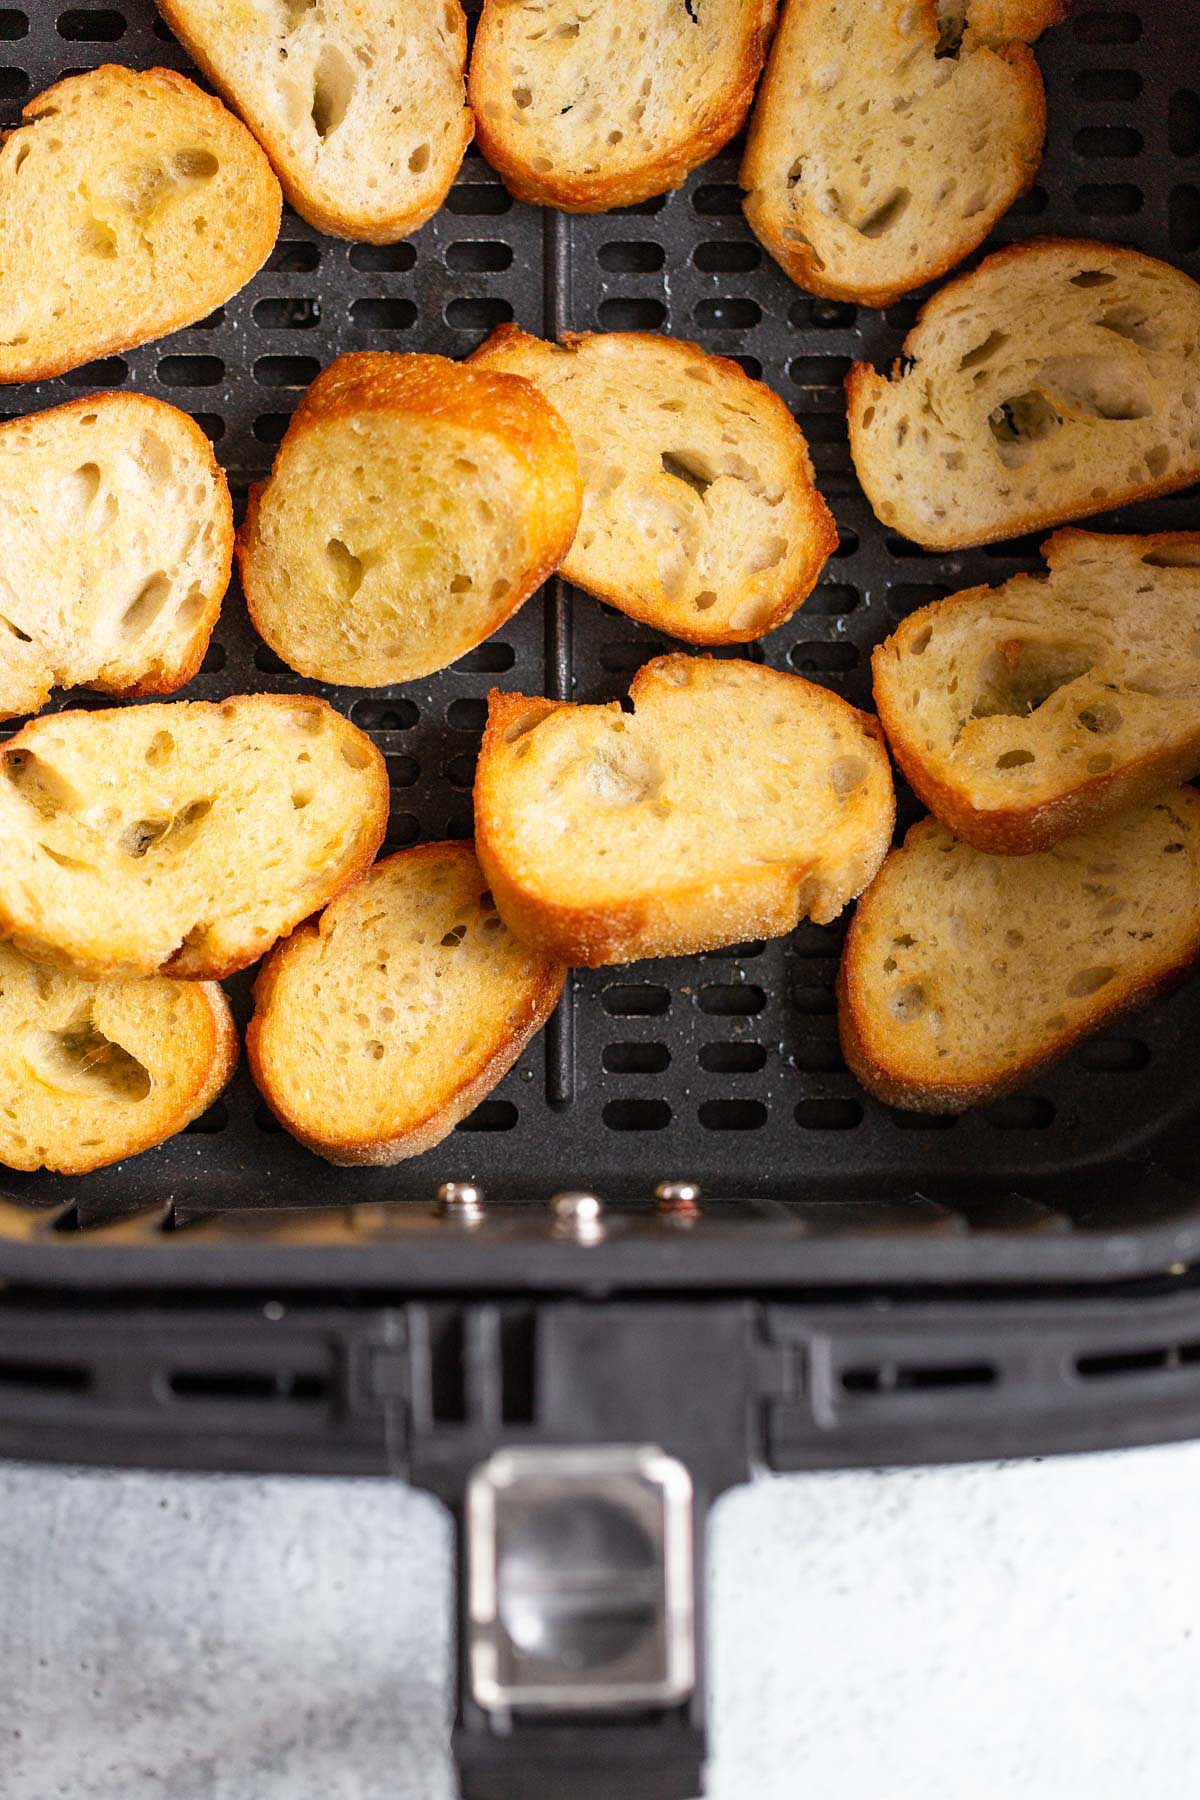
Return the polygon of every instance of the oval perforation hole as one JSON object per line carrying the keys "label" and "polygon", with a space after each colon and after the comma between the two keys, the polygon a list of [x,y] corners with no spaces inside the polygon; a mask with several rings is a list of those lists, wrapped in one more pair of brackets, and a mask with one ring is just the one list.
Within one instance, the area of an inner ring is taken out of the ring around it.
{"label": "oval perforation hole", "polygon": [[456,1125],[456,1131],[467,1132],[501,1132],[513,1129],[518,1123],[519,1115],[517,1106],[510,1101],[494,1099],[484,1101],[470,1114]]}
{"label": "oval perforation hole", "polygon": [[320,261],[320,250],[317,244],[301,240],[286,240],[280,239],[276,244],[266,265],[267,272],[282,273],[310,273],[316,270]]}
{"label": "oval perforation hole", "polygon": [[122,14],[114,9],[103,8],[95,9],[76,8],[65,11],[57,17],[57,29],[59,36],[70,42],[115,42],[125,34],[126,22]]}
{"label": "oval perforation hole", "polygon": [[1078,1061],[1083,1068],[1093,1073],[1121,1073],[1134,1072],[1145,1068],[1151,1060],[1151,1050],[1144,1041],[1134,1038],[1102,1038],[1083,1045],[1078,1052]]}
{"label": "oval perforation hole", "polygon": [[701,986],[696,996],[698,1007],[706,1014],[718,1016],[754,1016],[763,1011],[767,1003],[767,994],[762,987],[752,983],[715,983]]}
{"label": "oval perforation hole", "polygon": [[761,1101],[745,1098],[716,1098],[701,1102],[697,1114],[701,1128],[712,1131],[735,1131],[758,1130],[767,1123],[768,1109]]}
{"label": "oval perforation hole", "polygon": [[491,674],[504,672],[512,667],[516,659],[514,647],[504,642],[490,641],[469,652],[451,666],[459,673],[484,673]]}
{"label": "oval perforation hole", "polygon": [[168,355],[160,358],[157,365],[157,377],[166,386],[201,387],[218,385],[225,377],[225,364],[222,358],[214,356],[192,355]]}
{"label": "oval perforation hole", "polygon": [[951,1114],[933,1114],[896,1108],[888,1110],[888,1116],[897,1128],[906,1132],[926,1132],[945,1131],[957,1125],[957,1118]]}
{"label": "oval perforation hole", "polygon": [[1191,253],[1200,247],[1200,188],[1190,184],[1172,188],[1169,203],[1169,232],[1171,245],[1174,250],[1184,253]]}
{"label": "oval perforation hole", "polygon": [[754,300],[745,296],[726,296],[701,301],[694,309],[693,316],[696,326],[702,330],[725,331],[741,331],[753,328],[761,322],[762,310]]}
{"label": "oval perforation hole", "polygon": [[662,270],[667,254],[661,245],[646,241],[611,241],[602,245],[597,252],[597,260],[602,268],[612,273],[649,274]]}
{"label": "oval perforation hole", "polygon": [[834,1130],[839,1131],[854,1129],[861,1123],[864,1115],[861,1103],[853,1098],[827,1097],[802,1100],[794,1108],[795,1123],[805,1130],[826,1131]]}
{"label": "oval perforation hole", "polygon": [[454,270],[471,273],[496,273],[509,269],[513,260],[513,250],[506,242],[490,241],[458,241],[449,245],[445,253],[446,265]]}
{"label": "oval perforation hole", "polygon": [[671,1056],[668,1047],[660,1042],[621,1041],[605,1045],[602,1056],[602,1067],[610,1073],[623,1074],[656,1074],[665,1071],[670,1066]]}
{"label": "oval perforation hole", "polygon": [[1133,127],[1112,125],[1096,125],[1079,128],[1075,133],[1073,141],[1076,153],[1085,158],[1126,158],[1140,154],[1144,146],[1143,134]]}
{"label": "oval perforation hole", "polygon": [[662,1016],[668,1012],[671,1002],[670,989],[657,984],[641,983],[620,983],[607,986],[600,997],[605,1013],[615,1017]]}
{"label": "oval perforation hole", "polygon": [[484,700],[473,698],[460,698],[450,703],[446,710],[446,721],[452,730],[480,732],[484,729],[487,719],[487,704]]}
{"label": "oval perforation hole", "polygon": [[361,272],[407,272],[415,266],[417,259],[417,251],[415,245],[407,241],[382,245],[359,243],[352,245],[349,252],[349,261],[352,267]]}
{"label": "oval perforation hole", "polygon": [[692,254],[693,263],[698,270],[705,273],[744,273],[758,269],[762,262],[762,251],[756,243],[734,240],[705,242],[697,245]]}
{"label": "oval perforation hole", "polygon": [[306,356],[265,356],[257,359],[253,366],[254,380],[264,387],[301,389],[308,386],[320,372],[321,365],[317,358]]}
{"label": "oval perforation hole", "polygon": [[446,324],[455,330],[484,334],[513,319],[513,308],[509,302],[498,297],[482,296],[469,296],[452,299],[445,305],[444,316]]}
{"label": "oval perforation hole", "polygon": [[452,187],[446,198],[445,205],[450,213],[461,216],[492,216],[507,213],[514,204],[506,189],[498,183],[477,183],[465,182]]}
{"label": "oval perforation hole", "polygon": [[320,320],[320,305],[315,297],[298,296],[293,298],[283,297],[270,297],[259,300],[253,305],[252,316],[254,324],[263,329],[311,329],[316,327]]}
{"label": "oval perforation hole", "polygon": [[420,774],[420,763],[415,757],[401,753],[390,753],[385,756],[389,785],[394,789],[402,790],[415,786]]}
{"label": "oval perforation hole", "polygon": [[1022,1131],[1043,1130],[1054,1124],[1055,1110],[1053,1103],[1043,1096],[1015,1095],[996,1103],[985,1110],[983,1116],[990,1125],[997,1129]]}
{"label": "oval perforation hole", "polygon": [[23,10],[5,8],[0,11],[0,41],[14,41],[25,37],[29,31],[29,18]]}
{"label": "oval perforation hole", "polygon": [[855,644],[845,641],[829,641],[811,640],[794,646],[789,652],[788,659],[794,669],[802,673],[844,673],[858,667],[859,652]]}
{"label": "oval perforation hole", "polygon": [[600,329],[606,331],[651,331],[660,329],[666,324],[667,308],[660,300],[648,297],[607,298],[599,307],[598,318]]}
{"label": "oval perforation hole", "polygon": [[129,367],[121,356],[109,356],[65,372],[63,379],[68,385],[79,388],[110,387],[123,384],[128,377]]}
{"label": "oval perforation hole", "polygon": [[814,616],[843,616],[856,610],[861,601],[861,596],[857,589],[845,584],[823,583],[814,590],[806,603],[807,611]]}
{"label": "oval perforation hole", "polygon": [[739,217],[742,209],[741,189],[733,184],[708,184],[698,185],[692,196],[692,207],[697,214],[704,217]]}
{"label": "oval perforation hole", "polygon": [[1141,189],[1130,183],[1084,184],[1075,190],[1074,201],[1078,211],[1087,217],[1128,217],[1138,212],[1143,204]]}
{"label": "oval perforation hole", "polygon": [[[416,816],[410,813],[400,812],[392,815],[389,819],[385,835],[383,849],[389,853],[408,847],[417,842],[421,835],[420,822]],[[470,835],[469,830],[466,834],[448,832],[444,835],[453,836]]]}
{"label": "oval perforation hole", "polygon": [[659,1131],[670,1124],[672,1115],[670,1105],[661,1098],[624,1097],[606,1102],[602,1112],[603,1123],[611,1130],[626,1132]]}
{"label": "oval perforation hole", "polygon": [[260,442],[270,445],[277,445],[281,442],[290,422],[290,413],[273,412],[259,415],[255,418],[252,429],[254,437]]}
{"label": "oval perforation hole", "polygon": [[1172,94],[1169,109],[1168,134],[1169,147],[1174,156],[1189,157],[1200,152],[1200,94],[1192,90],[1182,89]]}
{"label": "oval perforation hole", "polygon": [[794,1010],[803,1015],[813,1017],[831,1015],[836,1012],[836,997],[832,986],[800,985],[792,989],[791,1002]]}
{"label": "oval perforation hole", "polygon": [[360,329],[396,332],[408,330],[416,323],[418,315],[416,305],[405,297],[385,297],[361,298],[352,303],[349,312],[351,324]]}
{"label": "oval perforation hole", "polygon": [[350,707],[351,722],[368,732],[406,731],[417,725],[420,715],[418,707],[412,700],[401,697],[359,699]]}

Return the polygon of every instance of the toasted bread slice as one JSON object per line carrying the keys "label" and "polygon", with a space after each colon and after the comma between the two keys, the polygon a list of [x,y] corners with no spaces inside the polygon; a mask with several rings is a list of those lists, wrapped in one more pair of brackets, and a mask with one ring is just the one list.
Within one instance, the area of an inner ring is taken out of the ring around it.
{"label": "toasted bread slice", "polygon": [[216,703],[180,702],[95,712],[66,712],[33,720],[0,750],[0,934],[37,959],[95,976],[167,974],[189,979],[219,978],[253,961],[294,925],[323,905],[369,865],[384,835],[390,798],[385,764],[370,740],[324,702],[308,696],[256,695]]}
{"label": "toasted bread slice", "polygon": [[536,388],[526,381],[432,356],[361,353],[340,356],[310,387],[284,435],[269,482],[254,490],[236,548],[253,624],[281,658],[308,677],[362,687],[410,680],[447,666],[496,631],[557,566],[577,526],[582,492],[575,450],[567,429]]}
{"label": "toasted bread slice", "polygon": [[839,1021],[845,1060],[864,1086],[894,1107],[954,1113],[1009,1093],[1084,1038],[1176,983],[1200,955],[1200,793],[1185,787],[1146,807],[1129,810],[1047,851],[1024,857],[994,857],[968,847],[932,818],[916,823],[860,901],[848,933],[839,978]]}
{"label": "toasted bread slice", "polygon": [[1048,240],[1019,244],[989,256],[972,272],[952,280],[925,304],[890,379],[858,362],[846,377],[851,449],[860,480],[879,519],[923,546],[943,550],[994,541],[1186,486],[1200,477],[1200,285],[1175,268],[1128,249],[1080,241]]}
{"label": "toasted bread slice", "polygon": [[581,706],[493,691],[475,785],[477,854],[502,917],[518,936],[566,962],[591,966],[688,953],[753,938],[784,935],[804,917],[827,923],[869,882],[889,846],[894,820],[893,783],[877,722],[822,687],[760,665],[679,655],[661,656],[638,672],[631,687],[632,716],[618,705]]}
{"label": "toasted bread slice", "polygon": [[914,612],[873,654],[874,690],[879,716],[894,755],[914,789],[941,821],[978,850],[1012,854],[1044,850],[1102,818],[1174,788],[1200,772],[1200,533],[1112,536],[1064,529],[1043,546],[1049,578],[1018,574],[1001,587],[967,590]]}
{"label": "toasted bread slice", "polygon": [[278,233],[282,201],[279,185],[253,136],[220,102],[171,70],[139,71],[109,65],[62,80],[23,108],[23,124],[5,135],[0,150],[0,382],[35,381],[164,335],[203,318],[243,287],[268,257]]}
{"label": "toasted bread slice", "polygon": [[10,944],[0,944],[0,1164],[23,1171],[47,1169],[64,1174],[84,1174],[150,1148],[179,1132],[212,1104],[229,1080],[237,1061],[237,1037],[228,1003],[216,983],[174,981],[159,977],[138,981],[94,980],[50,969],[29,960]]}
{"label": "toasted bread slice", "polygon": [[518,199],[577,212],[596,212],[633,204],[677,186],[737,133],[748,111],[774,20],[777,0],[718,0],[664,5],[662,0],[605,0],[587,6],[571,0],[485,0],[472,53],[468,88],[482,150]]}
{"label": "toasted bread slice", "polygon": [[336,1164],[391,1164],[433,1148],[493,1089],[555,1009],[567,970],[512,937],[497,915],[470,843],[442,842],[418,846],[381,861],[357,885],[272,951],[255,984],[255,1012],[247,1031],[247,1053],[256,1083],[281,1122],[303,1143]]}
{"label": "toasted bread slice", "polygon": [[749,641],[782,624],[808,596],[837,541],[836,526],[815,485],[806,441],[783,401],[728,359],[712,356],[693,344],[648,333],[567,334],[559,347],[505,324],[492,335],[471,360],[534,381],[566,421],[575,439],[584,481],[583,516],[561,571],[567,579],[632,616],[680,639],[710,645]]}
{"label": "toasted bread slice", "polygon": [[982,0],[961,0],[956,8],[929,0],[788,0],[754,112],[741,172],[746,215],[752,229],[793,280],[816,294],[880,307],[950,269],[973,251],[1036,174],[1045,133],[1045,95],[1038,64],[1026,41],[1065,15],[1064,0],[1030,0],[1014,14],[1010,36],[1001,9]]}
{"label": "toasted bread slice", "polygon": [[128,695],[171,692],[190,680],[202,662],[230,575],[234,533],[229,489],[204,433],[186,414],[147,395],[103,393],[0,425],[0,719],[41,708],[57,683]]}
{"label": "toasted bread slice", "polygon": [[236,7],[223,0],[158,0],[159,11],[205,73],[246,121],[270,159],[289,203],[310,223],[333,235],[381,243],[401,239],[422,225],[443,202],[472,136],[472,117],[465,104],[466,19],[458,0],[250,0]]}

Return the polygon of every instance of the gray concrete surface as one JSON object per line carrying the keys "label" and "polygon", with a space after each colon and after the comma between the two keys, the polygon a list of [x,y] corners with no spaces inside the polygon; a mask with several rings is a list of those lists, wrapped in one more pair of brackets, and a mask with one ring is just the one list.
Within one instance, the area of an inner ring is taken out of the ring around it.
{"label": "gray concrete surface", "polygon": [[[1200,1755],[1200,1573],[1195,1549],[1200,1445],[1112,1456],[948,1470],[765,1479],[725,1500],[716,1518],[713,1583],[715,1743],[710,1800],[1176,1800],[1195,1791]],[[446,1754],[450,1578],[448,1523],[431,1500],[392,1483],[158,1476],[0,1465],[0,1792],[8,1800],[445,1800],[455,1793]]]}

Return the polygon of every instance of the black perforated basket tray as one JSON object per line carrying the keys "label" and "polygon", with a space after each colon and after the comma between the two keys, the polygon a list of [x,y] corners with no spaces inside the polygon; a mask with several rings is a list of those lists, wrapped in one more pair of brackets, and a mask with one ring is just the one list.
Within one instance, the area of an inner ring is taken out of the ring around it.
{"label": "black perforated basket tray", "polygon": [[[895,1112],[861,1092],[838,1054],[833,986],[843,927],[803,926],[786,940],[574,976],[556,1019],[497,1090],[438,1150],[392,1170],[339,1172],[306,1153],[272,1122],[243,1067],[229,1093],[184,1135],[145,1156],[81,1181],[0,1173],[10,1237],[20,1208],[54,1209],[0,1250],[0,1268],[97,1281],[116,1255],[133,1279],[249,1268],[269,1240],[178,1228],[236,1211],[394,1201],[427,1203],[399,1216],[373,1214],[371,1270],[414,1281],[561,1281],[573,1252],[549,1236],[545,1200],[555,1188],[589,1187],[608,1202],[612,1229],[589,1263],[590,1278],[698,1283],[1109,1277],[1190,1261],[1200,1240],[1200,994],[1193,984],[1075,1054],[1021,1095],[956,1120]],[[91,389],[130,386],[187,408],[209,432],[239,498],[266,469],[302,388],[340,351],[370,346],[464,355],[503,319],[549,335],[564,329],[666,329],[733,357],[786,398],[805,430],[842,539],[815,593],[788,626],[738,653],[801,672],[868,706],[870,647],[907,612],[936,595],[1038,566],[1036,538],[948,556],[929,555],[881,527],[862,498],[848,454],[841,378],[855,356],[890,362],[917,311],[918,297],[879,312],[813,298],[793,286],[758,246],[741,216],[735,147],[698,171],[678,193],[602,216],[573,218],[516,204],[474,149],[440,214],[410,241],[381,248],[327,239],[289,214],[266,270],[216,315],[170,338],[0,397],[7,415],[41,408]],[[1037,184],[1001,223],[992,244],[1053,232],[1131,243],[1200,276],[1200,28],[1190,5],[1092,6],[1081,0],[1073,22],[1048,34],[1039,52],[1049,91],[1050,140]],[[387,757],[393,789],[388,848],[471,831],[472,769],[491,684],[594,702],[615,697],[664,640],[594,601],[552,583],[491,640],[437,677],[387,691],[317,688],[373,736]],[[0,96],[9,112],[63,73],[108,59],[193,69],[145,0],[120,7],[0,9]],[[192,696],[308,688],[254,636],[235,583]],[[439,1181],[475,1177],[492,1203],[488,1224],[469,1238],[443,1231],[428,1214]],[[698,1180],[710,1202],[690,1235],[665,1237],[647,1213],[653,1184],[670,1176]],[[1196,526],[1196,492],[1125,509],[1100,523],[1129,530]],[[322,1238],[353,1261],[363,1240],[330,1214]],[[107,1222],[137,1212],[147,1218],[108,1249]],[[230,984],[244,1018],[249,979]],[[72,693],[62,705],[111,704]],[[917,809],[902,796],[902,828]]]}

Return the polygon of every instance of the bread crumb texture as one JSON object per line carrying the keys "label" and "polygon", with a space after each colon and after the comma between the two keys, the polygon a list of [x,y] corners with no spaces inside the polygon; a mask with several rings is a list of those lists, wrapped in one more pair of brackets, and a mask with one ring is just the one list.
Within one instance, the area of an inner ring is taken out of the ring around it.
{"label": "bread crumb texture", "polygon": [[1073,240],[1035,240],[996,252],[971,273],[949,283],[926,303],[890,378],[857,363],[847,378],[851,449],[860,480],[879,519],[927,548],[946,549],[987,542],[1188,485],[1200,475],[1200,286],[1177,269],[1129,249]]}
{"label": "bread crumb texture", "polygon": [[58,713],[31,722],[0,750],[0,934],[41,959],[94,975],[169,973],[193,979],[223,976],[249,963],[369,866],[384,833],[390,796],[383,759],[367,737],[315,697],[258,695],[207,703],[153,704],[113,711]]}
{"label": "bread crumb texture", "polygon": [[473,360],[535,381],[570,428],[578,453],[585,491],[578,531],[562,565],[566,578],[628,614],[675,637],[701,644],[739,643],[759,637],[790,617],[808,595],[837,540],[836,526],[814,483],[807,443],[786,406],[768,387],[747,377],[738,365],[686,342],[649,333],[570,334],[557,346],[505,325],[484,344]]}
{"label": "bread crumb texture", "polygon": [[747,218],[753,230],[792,278],[816,294],[881,306],[951,268],[973,250],[1036,174],[1045,132],[1045,100],[1041,74],[1027,43],[1066,14],[1063,0],[788,0],[754,112],[741,172]]}
{"label": "bread crumb texture", "polygon": [[8,944],[0,945],[0,1163],[25,1172],[44,1168],[67,1174],[85,1173],[156,1145],[186,1126],[212,1103],[230,1077],[237,1057],[237,1039],[228,1004],[216,984],[164,979],[95,981],[41,966]]}
{"label": "bread crumb texture", "polygon": [[1147,807],[1131,809],[1044,853],[1019,858],[990,856],[967,846],[931,818],[915,825],[856,908],[847,940],[839,983],[841,1033],[848,1065],[870,1091],[901,1107],[953,1112],[1006,1093],[1074,1044],[1180,978],[1200,955],[1200,794],[1186,787]]}
{"label": "bread crumb texture", "polygon": [[0,491],[4,496],[3,564],[0,568],[0,718],[30,713],[44,705],[53,687],[85,685],[121,695],[168,692],[192,678],[204,655],[229,577],[233,530],[229,490],[205,435],[187,415],[150,397],[133,394],[100,394],[0,426]]}
{"label": "bread crumb texture", "polygon": [[255,1080],[279,1118],[301,1141],[336,1163],[391,1163],[433,1147],[496,1085],[555,1007],[566,970],[513,937],[499,917],[470,843],[437,843],[417,847],[382,861],[356,886],[275,950],[260,973],[246,1045]]}
{"label": "bread crumb texture", "polygon": [[890,842],[895,810],[890,769],[876,721],[818,685],[750,663],[675,655],[658,659],[639,671],[630,691],[633,707],[568,705],[494,692],[475,783],[477,851],[502,915],[521,936],[570,962],[592,965],[693,951],[790,931],[802,917],[829,922],[871,880]]}
{"label": "bread crumb texture", "polygon": [[341,356],[312,384],[288,428],[267,484],[254,492],[237,547],[248,605],[257,630],[288,664],[311,678],[367,686],[409,680],[445,667],[497,630],[556,567],[570,542],[579,515],[581,488],[575,449],[564,424],[536,388],[521,379],[432,356],[360,353]]}
{"label": "bread crumb texture", "polygon": [[465,103],[466,19],[458,0],[159,0],[160,11],[207,75],[237,109],[268,154],[291,205],[318,228],[335,235],[377,242],[391,242],[419,228],[441,204],[472,138],[472,116]]}
{"label": "bread crumb texture", "polygon": [[998,589],[972,589],[916,611],[873,655],[876,704],[893,752],[922,799],[953,830],[981,849],[1025,851],[1048,847],[1097,818],[1171,788],[1200,772],[1200,534],[1174,533],[1137,537],[1063,530],[1046,544],[1047,576],[1019,574]]}
{"label": "bread crumb texture", "polygon": [[482,150],[518,198],[575,211],[600,211],[631,204],[675,187],[734,136],[748,111],[775,16],[776,0],[485,0],[472,55],[468,88]]}
{"label": "bread crumb texture", "polygon": [[282,201],[278,183],[253,136],[221,103],[172,70],[139,71],[108,65],[65,79],[30,102],[0,147],[0,382],[30,381],[63,372],[99,356],[146,342],[203,318],[244,286],[267,259],[278,232]]}

